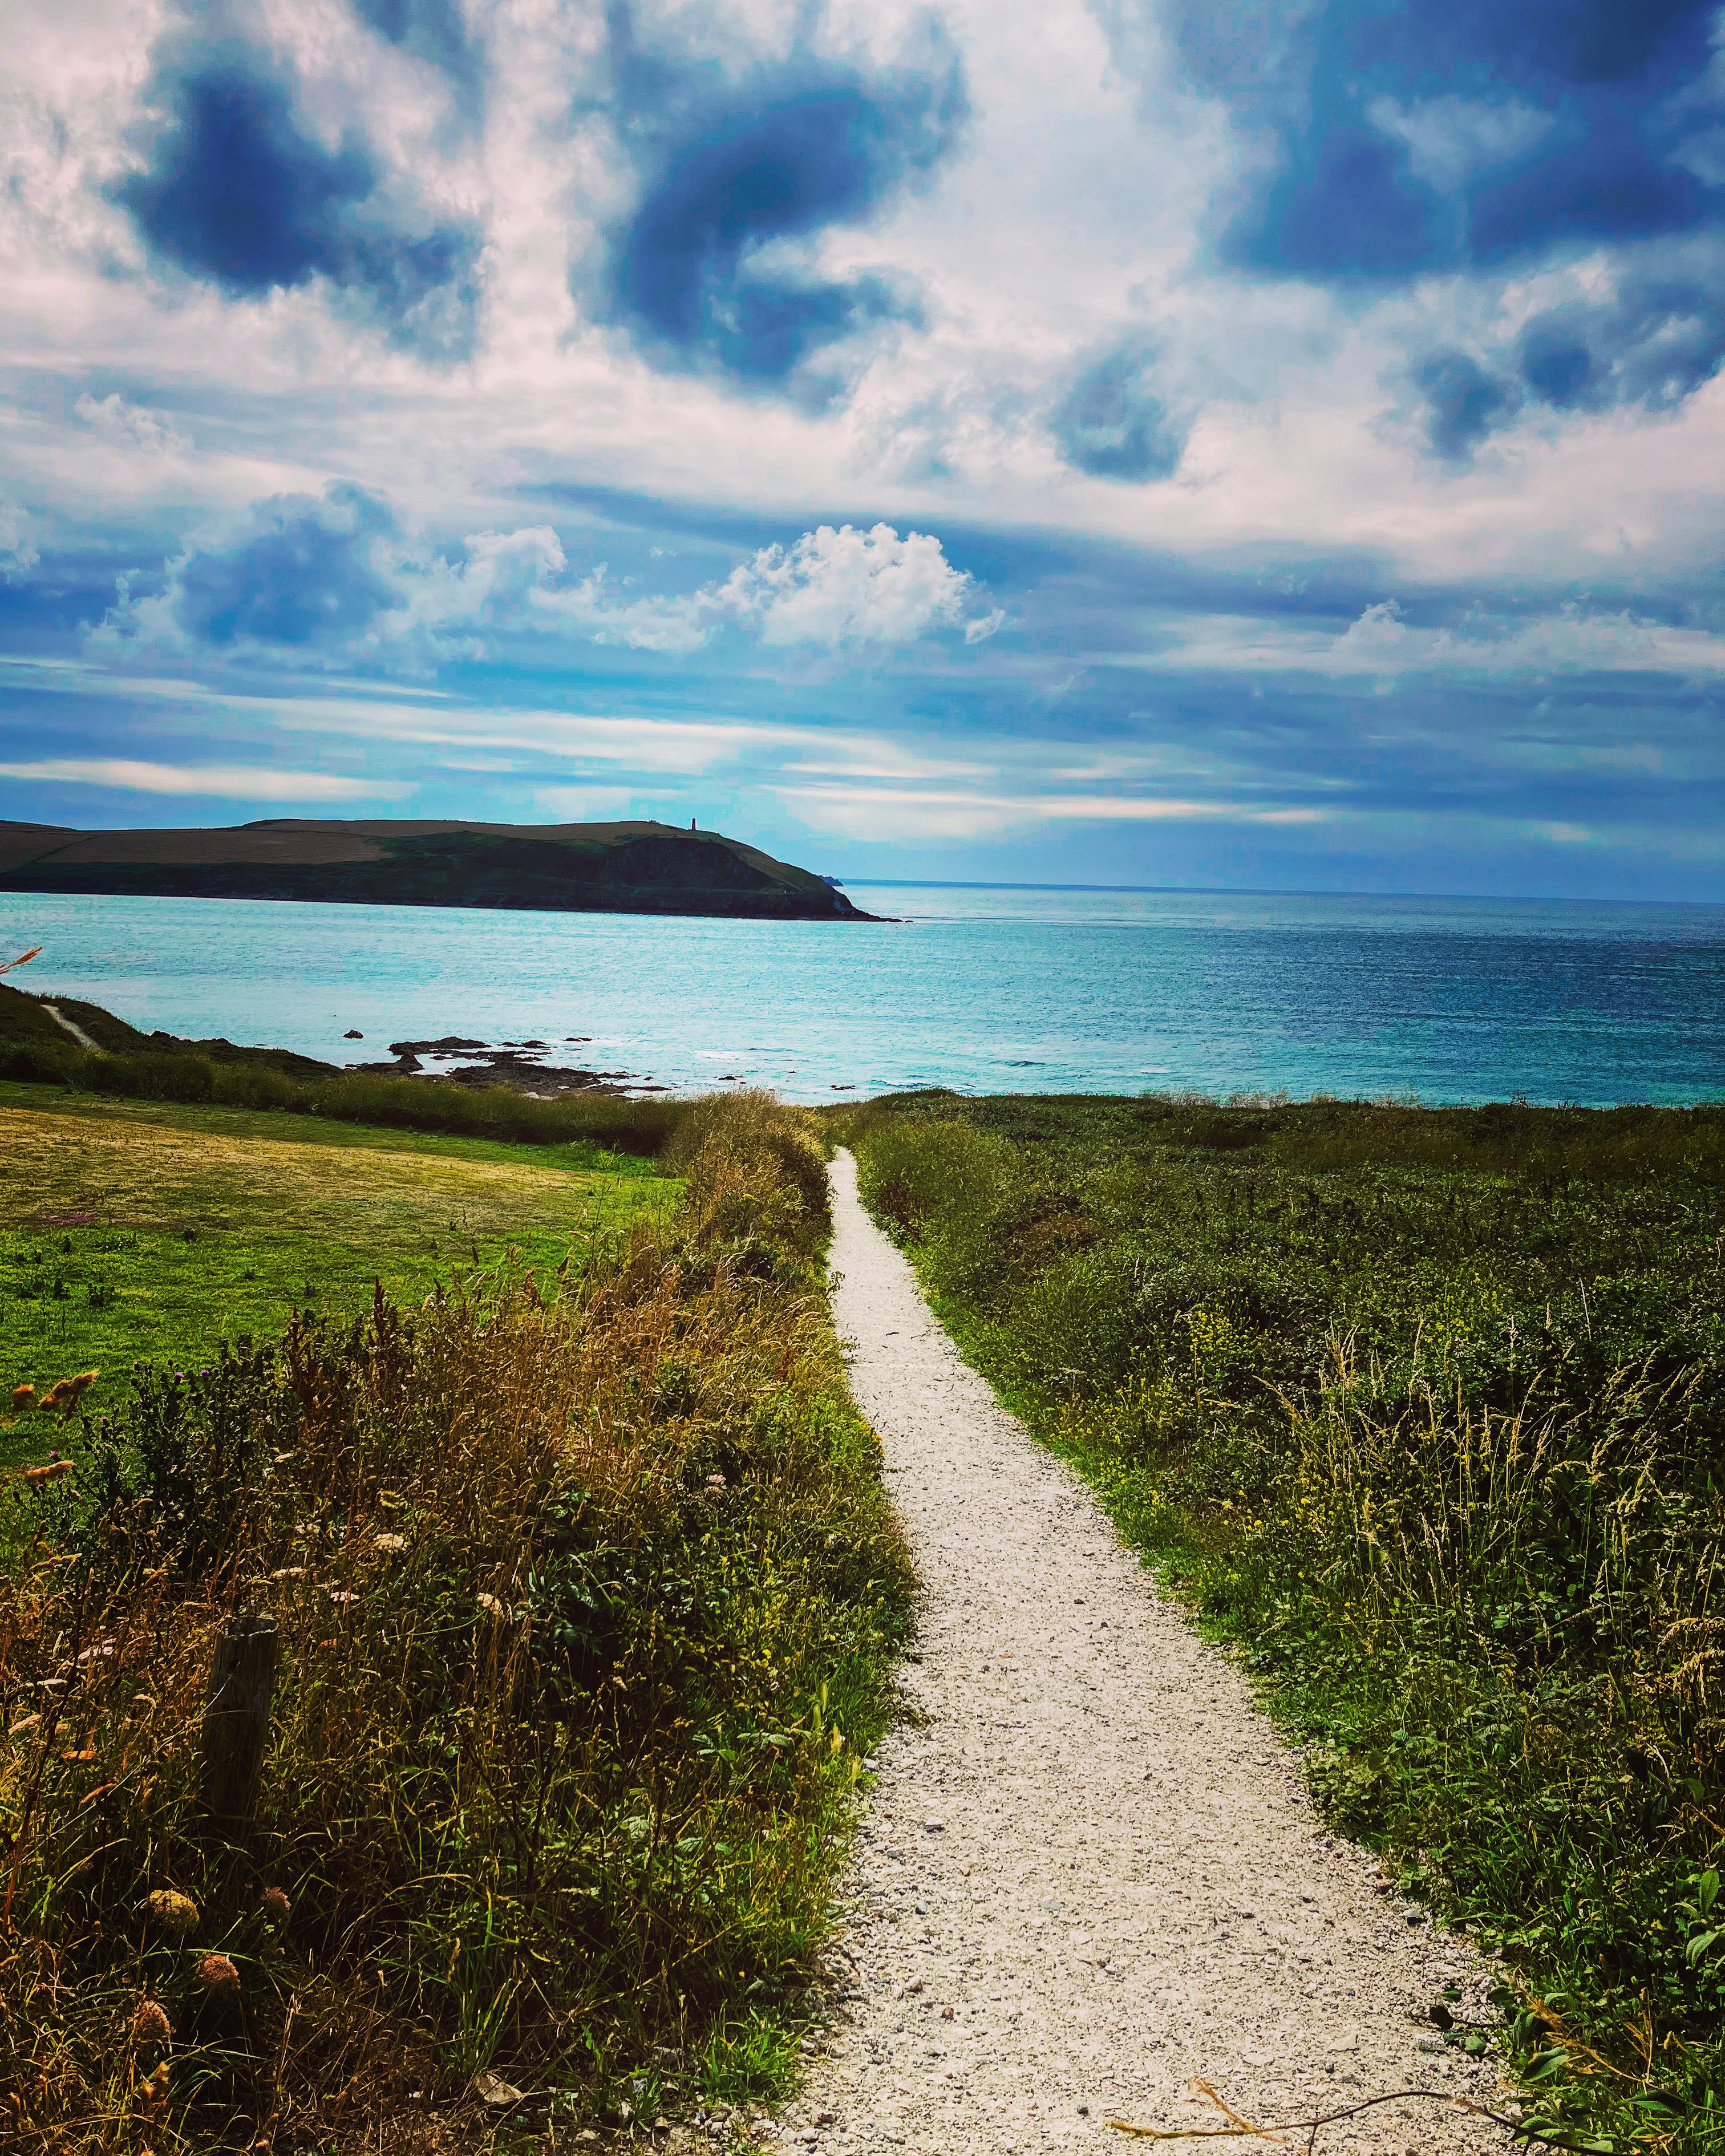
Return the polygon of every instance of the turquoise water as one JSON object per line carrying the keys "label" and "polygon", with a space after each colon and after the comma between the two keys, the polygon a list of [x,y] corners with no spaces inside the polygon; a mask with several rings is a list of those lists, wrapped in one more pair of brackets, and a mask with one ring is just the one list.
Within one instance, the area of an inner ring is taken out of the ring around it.
{"label": "turquoise water", "polygon": [[1725,907],[857,885],[857,904],[901,919],[878,927],[109,897],[0,896],[0,957],[38,942],[46,948],[16,983],[90,998],[146,1028],[281,1045],[340,1062],[384,1055],[389,1040],[445,1034],[554,1043],[553,1060],[628,1072],[685,1089],[742,1079],[807,1101],[930,1084],[970,1091],[1269,1091],[1466,1101],[1520,1096],[1534,1101],[1679,1103],[1725,1096]]}

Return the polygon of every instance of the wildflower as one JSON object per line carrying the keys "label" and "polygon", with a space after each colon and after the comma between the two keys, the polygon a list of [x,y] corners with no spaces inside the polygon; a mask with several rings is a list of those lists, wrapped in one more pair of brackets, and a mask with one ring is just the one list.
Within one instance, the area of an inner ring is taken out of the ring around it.
{"label": "wildflower", "polygon": [[269,1917],[276,1922],[285,1922],[291,1912],[291,1903],[286,1894],[279,1887],[270,1886],[262,1889],[260,1898],[261,1907]]}
{"label": "wildflower", "polygon": [[131,2025],[131,2040],[137,2044],[165,2044],[172,2040],[173,2030],[166,2012],[156,2000],[146,1999],[140,2002],[133,2015]]}
{"label": "wildflower", "polygon": [[240,1985],[239,1972],[233,1961],[223,1954],[211,1953],[202,1957],[195,1970],[197,1980],[213,1992],[231,1995],[238,1994]]}
{"label": "wildflower", "polygon": [[172,1889],[158,1889],[146,1897],[141,1907],[151,1918],[163,1928],[184,1935],[193,1930],[200,1920],[200,1913],[197,1904],[190,1897]]}
{"label": "wildflower", "polygon": [[477,1605],[490,1617],[501,1618],[507,1614],[506,1605],[496,1597],[486,1592],[480,1592],[476,1597]]}
{"label": "wildflower", "polygon": [[382,1532],[372,1537],[372,1547],[382,1554],[394,1555],[404,1551],[407,1547],[407,1538],[400,1533]]}

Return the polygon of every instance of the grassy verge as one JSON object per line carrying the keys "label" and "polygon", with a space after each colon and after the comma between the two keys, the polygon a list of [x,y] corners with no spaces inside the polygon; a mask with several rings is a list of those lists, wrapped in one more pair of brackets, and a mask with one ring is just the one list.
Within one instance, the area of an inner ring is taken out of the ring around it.
{"label": "grassy verge", "polygon": [[289,1052],[140,1033],[99,1006],[53,998],[54,1008],[96,1044],[96,1053],[79,1047],[39,998],[0,983],[0,1082],[106,1096],[288,1113],[377,1127],[548,1147],[583,1142],[650,1157],[670,1142],[683,1115],[685,1104],[661,1097],[634,1101],[596,1094],[536,1098],[500,1086],[474,1089],[391,1075],[341,1071]]}
{"label": "grassy verge", "polygon": [[[451,1291],[407,1315],[381,1294],[362,1322],[296,1319],[282,1341],[183,1378],[146,1369],[126,1399],[91,1415],[76,1476],[6,1485],[7,1536],[25,1555],[0,1585],[0,2079],[19,2148],[436,2146],[472,2076],[498,2074],[536,2100],[619,2118],[762,2091],[788,2071],[785,2025],[821,1938],[859,1765],[889,1709],[888,1656],[908,1614],[909,1563],[881,1495],[874,1440],[848,1403],[817,1270],[826,1229],[823,1165],[805,1120],[748,1096],[691,1114],[673,1159],[684,1193],[674,1221],[638,1220],[547,1296],[531,1281],[488,1300]],[[255,1815],[244,1830],[218,1823],[201,1800],[201,1717],[216,1640],[238,1613],[274,1619],[280,1648],[272,1731]]]}
{"label": "grassy verge", "polygon": [[[296,1307],[352,1318],[367,1306],[376,1280],[395,1301],[421,1301],[436,1280],[514,1281],[531,1272],[547,1293],[559,1265],[649,1212],[674,1205],[676,1186],[649,1173],[638,1158],[593,1147],[534,1147],[344,1126],[290,1115],[117,1102],[36,1089],[0,1086],[0,1154],[8,1163],[0,1196],[0,1400],[24,1382],[41,1388],[69,1370],[99,1368],[109,1389],[134,1361],[168,1357],[189,1368],[213,1360],[223,1340],[277,1337]],[[0,1438],[0,1462],[28,1440],[28,1423]]]}
{"label": "grassy verge", "polygon": [[1038,1430],[1091,1477],[1123,1527],[1209,1629],[1248,1657],[1338,1825],[1394,1857],[1401,1883],[1506,1958],[1505,2029],[1454,2036],[1515,2053],[1552,2128],[1595,2147],[1712,2150],[1725,2135],[1725,1722],[1716,1703],[1724,1668],[1725,1111],[1456,1110],[1166,1101],[971,1101],[934,1095],[851,1111],[865,1199],[901,1240],[963,1348]]}

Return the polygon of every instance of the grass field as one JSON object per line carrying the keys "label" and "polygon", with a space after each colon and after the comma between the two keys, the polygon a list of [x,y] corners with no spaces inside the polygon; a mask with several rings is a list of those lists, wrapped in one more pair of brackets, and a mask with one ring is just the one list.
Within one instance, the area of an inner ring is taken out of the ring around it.
{"label": "grass field", "polygon": [[[374,1281],[405,1305],[421,1301],[434,1282],[536,1275],[545,1289],[563,1259],[675,1204],[676,1188],[638,1158],[588,1146],[544,1147],[332,1123],[290,1114],[116,1101],[39,1088],[0,1086],[0,1394],[93,1366],[116,1377],[141,1358],[189,1367],[213,1360],[223,1338],[278,1337],[295,1307],[355,1316],[370,1302]],[[0,1437],[0,1464],[39,1435],[28,1424]]]}
{"label": "grass field", "polygon": [[974,1100],[928,1094],[835,1114],[857,1148],[865,1197],[901,1239],[963,1348],[1040,1434],[1074,1460],[1196,1620],[1249,1661],[1334,1821],[1390,1857],[1401,1885],[1506,1957],[1501,2028],[1450,2032],[1453,2042],[1511,2051],[1567,2147],[1697,2153],[1725,2145],[1725,1109],[1583,1111],[1146,1100]]}

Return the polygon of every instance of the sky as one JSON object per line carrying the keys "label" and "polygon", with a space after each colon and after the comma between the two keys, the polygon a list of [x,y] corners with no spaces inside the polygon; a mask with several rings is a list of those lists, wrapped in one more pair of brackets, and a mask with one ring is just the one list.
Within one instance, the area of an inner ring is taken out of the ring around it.
{"label": "sky", "polygon": [[1725,11],[1678,0],[11,0],[0,126],[0,818],[95,827],[321,815],[698,820],[838,876],[1725,901]]}

